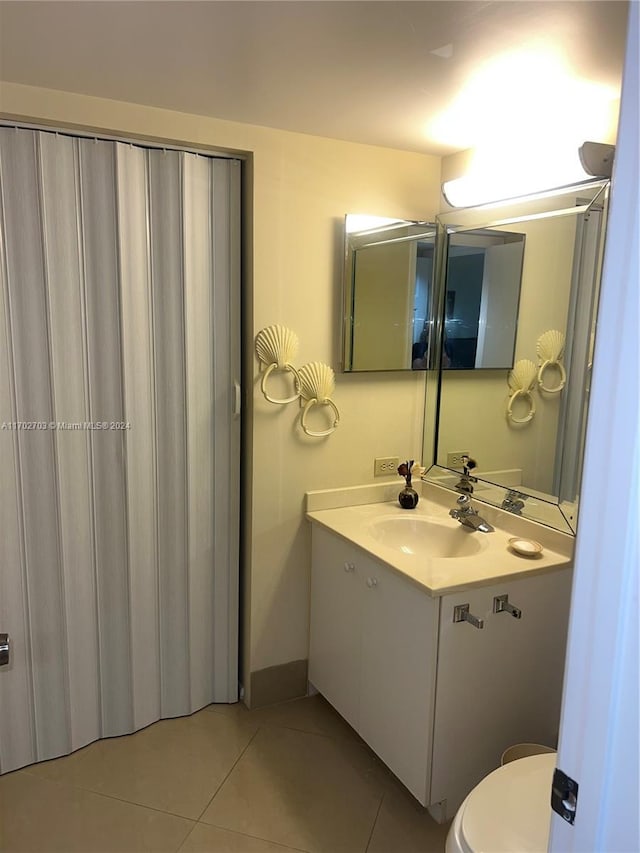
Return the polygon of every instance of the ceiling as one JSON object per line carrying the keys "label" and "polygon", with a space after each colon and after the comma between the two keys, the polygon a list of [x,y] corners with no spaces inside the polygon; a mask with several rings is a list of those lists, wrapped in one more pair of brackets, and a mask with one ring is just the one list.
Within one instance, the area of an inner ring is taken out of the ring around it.
{"label": "ceiling", "polygon": [[[19,2],[0,2],[0,79],[154,106],[248,123],[433,154],[444,154],[475,146],[491,128],[496,132],[500,115],[525,130],[547,123],[576,122],[579,110],[584,117],[599,97],[613,112],[619,92],[624,49],[627,3],[614,0],[546,0],[405,2],[326,0],[179,2],[147,0],[140,2]],[[585,126],[585,134],[599,131]]]}

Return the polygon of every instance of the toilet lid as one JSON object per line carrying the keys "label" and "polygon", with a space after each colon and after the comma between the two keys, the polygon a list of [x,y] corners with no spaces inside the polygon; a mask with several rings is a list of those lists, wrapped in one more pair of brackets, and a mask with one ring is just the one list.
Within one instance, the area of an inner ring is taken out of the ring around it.
{"label": "toilet lid", "polygon": [[541,853],[547,851],[551,816],[550,802],[552,779],[557,756],[554,752],[515,760],[492,772],[476,786],[467,798],[461,823],[461,832],[465,845],[475,853]]}

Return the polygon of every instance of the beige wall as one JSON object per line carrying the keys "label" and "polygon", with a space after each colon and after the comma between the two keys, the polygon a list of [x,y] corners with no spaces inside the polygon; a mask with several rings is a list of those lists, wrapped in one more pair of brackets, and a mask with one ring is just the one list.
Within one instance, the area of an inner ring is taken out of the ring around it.
{"label": "beige wall", "polygon": [[253,386],[258,366],[252,354],[254,333],[266,325],[278,322],[293,328],[300,337],[299,365],[314,359],[336,364],[339,333],[342,216],[347,212],[375,214],[406,219],[430,219],[438,209],[440,158],[308,136],[137,105],[12,84],[1,84],[0,114],[38,123],[96,129],[107,132],[252,153],[248,230],[246,306],[248,319],[245,347],[249,375],[245,384],[245,412],[249,424],[245,518],[247,608],[246,612],[244,673],[263,668],[308,657],[309,528],[303,518],[303,495],[308,490],[371,481],[374,455],[419,456],[424,377],[414,374],[338,375],[335,396],[342,418],[338,431],[327,439],[307,439],[296,426],[297,404],[279,408],[265,402]]}

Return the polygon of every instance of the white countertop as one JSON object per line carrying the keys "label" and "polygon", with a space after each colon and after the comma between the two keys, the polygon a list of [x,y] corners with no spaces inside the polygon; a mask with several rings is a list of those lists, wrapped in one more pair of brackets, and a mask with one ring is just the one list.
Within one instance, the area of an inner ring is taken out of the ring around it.
{"label": "white countertop", "polygon": [[[570,566],[572,562],[569,538],[523,519],[514,518],[499,510],[484,513],[485,507],[477,505],[481,515],[495,527],[494,532],[484,533],[466,528],[448,514],[449,506],[455,506],[455,494],[432,486],[428,488],[429,496],[422,496],[415,510],[403,510],[395,500],[322,509],[312,509],[314,501],[309,501],[308,520],[337,534],[417,584],[434,597],[465,588],[488,585],[495,581],[517,578]],[[428,557],[417,548],[413,551],[409,548],[402,550],[379,541],[370,527],[378,521],[395,518],[399,516],[427,520],[451,528],[454,539],[460,536],[460,547],[468,546],[467,537],[471,537],[478,552],[466,557]],[[508,540],[515,535],[525,536],[541,543],[544,548],[543,553],[534,557],[519,556],[509,547]]]}

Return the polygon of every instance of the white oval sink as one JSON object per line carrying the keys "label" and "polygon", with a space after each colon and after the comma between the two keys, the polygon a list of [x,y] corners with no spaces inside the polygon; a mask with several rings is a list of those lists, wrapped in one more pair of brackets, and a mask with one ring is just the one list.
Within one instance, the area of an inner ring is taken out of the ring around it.
{"label": "white oval sink", "polygon": [[473,531],[458,524],[454,527],[418,516],[403,515],[383,518],[369,524],[369,532],[374,539],[381,544],[404,553],[442,558],[456,558],[470,556],[479,552],[482,547],[479,537],[485,534]]}

